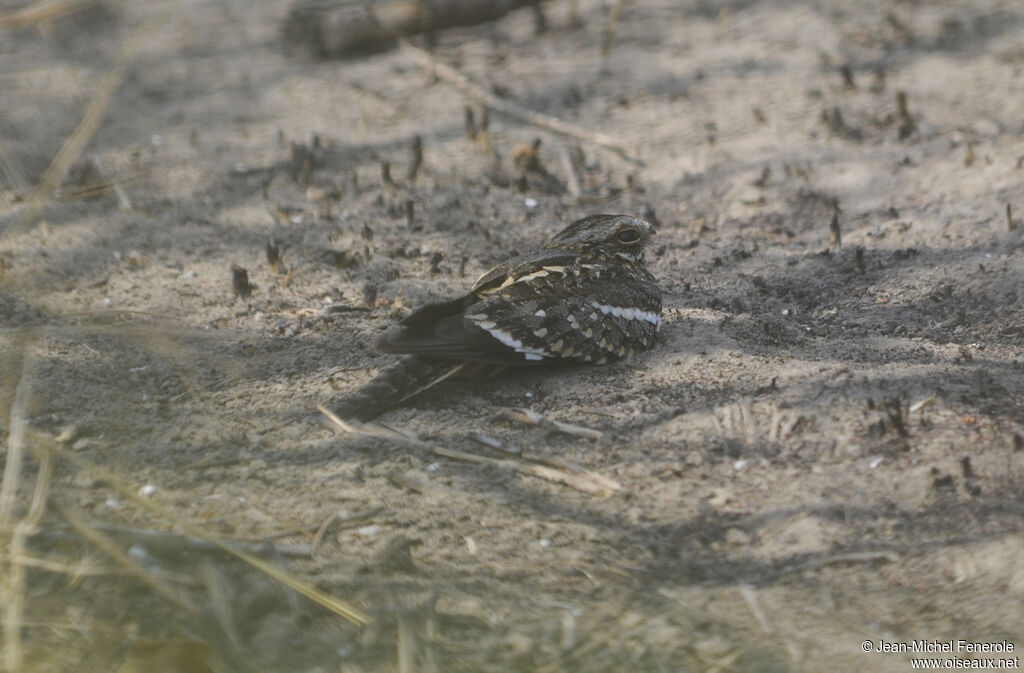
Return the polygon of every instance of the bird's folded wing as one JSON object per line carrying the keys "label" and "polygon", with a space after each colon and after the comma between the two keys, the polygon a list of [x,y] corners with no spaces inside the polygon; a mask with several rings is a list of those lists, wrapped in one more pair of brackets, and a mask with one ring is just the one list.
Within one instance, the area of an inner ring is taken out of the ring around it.
{"label": "bird's folded wing", "polygon": [[493,337],[490,333],[467,318],[463,311],[476,300],[472,295],[452,301],[427,305],[419,309],[404,320],[400,326],[378,337],[374,345],[379,352],[413,354],[450,360],[501,364],[520,363],[525,361],[524,355]]}

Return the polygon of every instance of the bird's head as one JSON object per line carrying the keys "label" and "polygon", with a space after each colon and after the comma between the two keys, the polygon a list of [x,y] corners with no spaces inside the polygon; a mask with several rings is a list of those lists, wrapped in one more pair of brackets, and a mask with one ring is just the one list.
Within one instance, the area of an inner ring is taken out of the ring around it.
{"label": "bird's head", "polygon": [[584,254],[597,252],[616,256],[626,261],[639,262],[643,261],[643,250],[655,231],[650,223],[640,218],[626,215],[598,214],[585,217],[574,222],[552,238],[545,247],[551,249],[561,249],[570,250]]}

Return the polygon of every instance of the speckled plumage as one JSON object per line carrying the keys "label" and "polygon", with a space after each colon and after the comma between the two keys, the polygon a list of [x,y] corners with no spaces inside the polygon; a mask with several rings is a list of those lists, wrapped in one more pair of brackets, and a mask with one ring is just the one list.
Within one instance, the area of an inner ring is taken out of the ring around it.
{"label": "speckled plumage", "polygon": [[643,219],[617,215],[592,215],[572,223],[538,250],[509,260],[485,273],[465,296],[420,308],[375,342],[378,351],[413,355],[377,377],[338,408],[339,415],[364,420],[376,416],[397,402],[432,384],[430,380],[449,372],[454,363],[535,364],[566,362],[601,364],[611,363],[652,346],[661,323],[661,295],[655,280],[646,267],[642,253],[654,229]]}

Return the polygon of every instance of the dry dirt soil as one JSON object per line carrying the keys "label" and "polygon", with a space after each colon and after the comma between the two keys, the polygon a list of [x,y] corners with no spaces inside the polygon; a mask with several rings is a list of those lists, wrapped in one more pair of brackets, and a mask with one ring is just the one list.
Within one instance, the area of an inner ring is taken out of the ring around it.
{"label": "dry dirt soil", "polygon": [[[488,24],[439,32],[434,57],[510,102],[617,139],[625,155],[491,110],[486,143],[466,138],[465,107],[481,122],[480,104],[428,68],[408,46],[345,59],[322,59],[282,32],[288,1],[141,1],[89,4],[68,16],[0,29],[0,365],[5,447],[63,432],[66,451],[111,473],[133,492],[365,612],[369,626],[346,621],[131,500],[83,465],[57,459],[46,509],[25,541],[10,525],[28,516],[39,453],[7,461],[3,496],[4,653],[30,671],[906,671],[911,654],[862,652],[864,641],[1004,641],[1024,649],[1024,84],[1024,6],[1014,1],[640,0],[623,5],[608,54],[600,55],[610,3],[582,1],[574,23],[567,1],[546,4],[547,30],[538,34],[530,8]],[[664,327],[657,347],[621,365],[466,379],[433,391],[382,419],[434,447],[507,460],[502,465],[466,462],[386,438],[338,434],[303,419],[392,362],[370,348],[374,336],[422,302],[461,292],[489,266],[541,242],[578,216],[596,212],[644,213],[659,225],[648,262],[665,295]],[[107,76],[117,85],[92,139],[58,190],[37,201],[31,190],[104,87]],[[604,497],[508,468],[531,458],[580,467],[622,486]],[[604,434],[592,440],[495,418],[506,407],[524,407]],[[249,297],[233,292],[232,265],[248,270]],[[472,439],[476,433],[523,453],[512,459]],[[565,155],[578,165],[580,193],[569,193]],[[423,165],[410,180],[413,137],[422,139]],[[533,170],[522,169],[532,140],[541,139]],[[71,525],[105,537],[107,552]],[[268,242],[280,249],[280,264],[268,263]]]}

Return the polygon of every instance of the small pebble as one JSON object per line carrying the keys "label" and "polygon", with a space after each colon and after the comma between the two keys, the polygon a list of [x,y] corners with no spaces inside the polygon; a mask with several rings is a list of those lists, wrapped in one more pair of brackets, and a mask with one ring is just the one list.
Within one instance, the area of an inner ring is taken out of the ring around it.
{"label": "small pebble", "polygon": [[70,443],[76,439],[79,433],[77,426],[73,424],[64,427],[54,440],[58,443],[63,444]]}
{"label": "small pebble", "polygon": [[725,543],[732,546],[745,546],[751,543],[751,538],[748,533],[738,528],[729,528],[725,534]]}
{"label": "small pebble", "polygon": [[358,529],[358,534],[367,537],[372,537],[378,535],[380,532],[380,527],[377,525],[368,525],[370,526],[365,526]]}
{"label": "small pebble", "polygon": [[126,551],[127,556],[140,563],[150,565],[154,563],[154,559],[147,549],[141,545],[135,544]]}
{"label": "small pebble", "polygon": [[723,488],[714,488],[706,501],[713,507],[721,507],[728,503],[732,498],[731,492]]}
{"label": "small pebble", "polygon": [[151,484],[147,484],[139,489],[139,495],[145,497],[149,497],[155,494],[158,490],[156,486]]}

